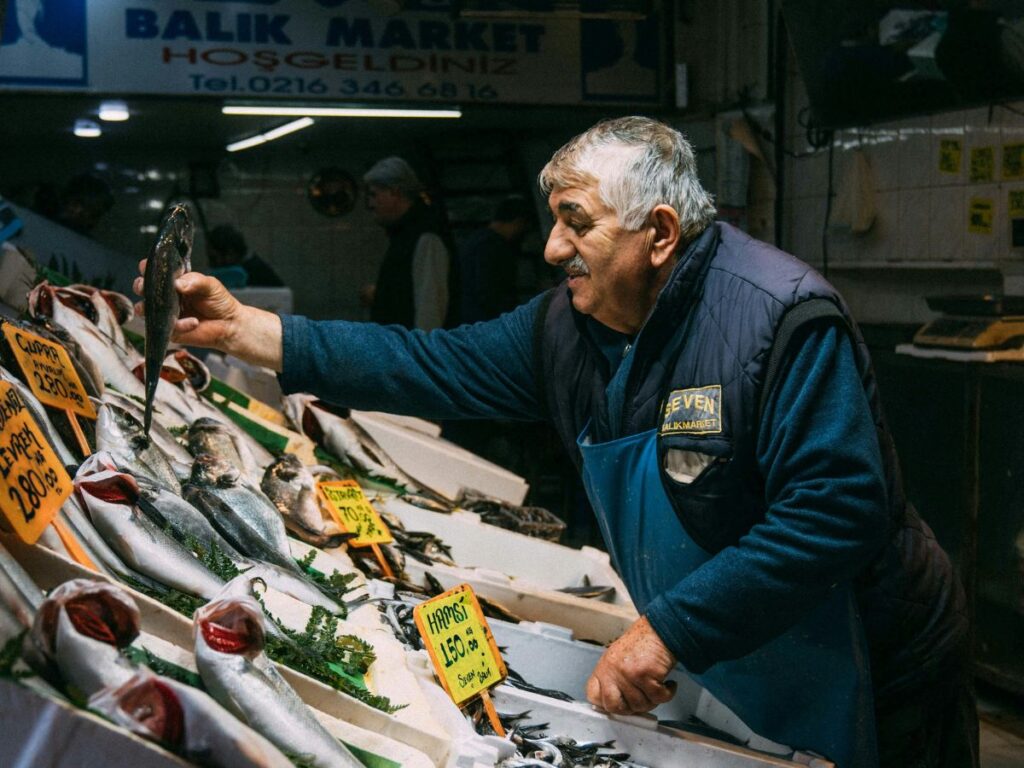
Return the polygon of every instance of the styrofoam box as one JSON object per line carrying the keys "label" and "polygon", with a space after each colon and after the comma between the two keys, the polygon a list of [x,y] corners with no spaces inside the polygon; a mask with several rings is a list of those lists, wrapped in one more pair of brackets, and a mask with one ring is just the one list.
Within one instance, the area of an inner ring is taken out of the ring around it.
{"label": "styrofoam box", "polygon": [[0,721],[4,726],[0,732],[0,764],[7,766],[45,766],[49,768],[109,768],[115,755],[119,765],[130,765],[136,768],[188,768],[190,764],[151,742],[145,740],[93,714],[58,699],[50,698],[12,681],[0,680]]}
{"label": "styrofoam box", "polygon": [[633,604],[623,583],[611,564],[608,554],[591,547],[576,549],[542,539],[525,535],[483,522],[480,515],[459,509],[449,514],[435,512],[410,504],[391,494],[379,494],[378,509],[395,515],[410,531],[427,531],[436,535],[451,549],[452,560],[460,566],[496,571],[541,589],[558,589],[583,585],[584,577],[593,585],[613,586],[615,590],[610,603],[633,609]]}
{"label": "styrofoam box", "polygon": [[408,428],[388,418],[382,418],[371,413],[353,411],[350,416],[360,426],[365,429],[387,454],[404,472],[452,501],[458,500],[465,490],[474,490],[485,495],[514,504],[521,504],[529,487],[523,478],[442,438],[429,435],[415,428]]}
{"label": "styrofoam box", "polygon": [[[278,670],[304,701],[315,710],[356,727],[422,752],[435,766],[456,765],[459,755],[451,753],[451,740],[433,717],[427,722],[417,723],[411,712],[402,717],[382,712],[287,667],[277,665]],[[152,644],[154,637],[166,643],[161,649],[173,661],[194,670],[191,652],[193,647],[192,622],[180,614],[142,594],[121,585],[131,594],[140,610],[146,640]],[[49,590],[69,579],[83,578],[112,581],[40,546],[27,546],[12,536],[2,535],[0,541],[42,589]],[[305,606],[279,593],[268,593],[272,604],[271,611],[279,610],[292,616],[290,623],[299,623],[298,615]],[[384,678],[391,680],[401,670],[391,669]],[[422,704],[416,708],[420,713],[431,708]],[[182,650],[180,654],[172,654],[172,646]],[[419,686],[410,676],[407,685]],[[363,747],[359,740],[353,739],[353,745]],[[384,647],[385,655],[390,655],[391,648]]]}
{"label": "styrofoam box", "polygon": [[[462,583],[469,583],[478,595],[496,602],[523,620],[547,622],[570,628],[577,638],[608,644],[621,636],[639,617],[621,581],[612,569],[605,554],[593,549],[576,550],[481,523],[474,513],[457,512],[447,515],[420,509],[392,497],[382,499],[378,508],[396,514],[410,530],[427,530],[435,533],[452,548],[452,555],[459,568],[436,563],[427,565],[406,557],[406,571],[415,582],[422,582],[427,571],[447,589]],[[561,587],[579,585],[586,574],[593,584],[614,584],[618,603],[608,603],[556,591]]]}
{"label": "styrofoam box", "polygon": [[796,756],[798,762],[712,739],[708,737],[658,725],[656,718],[650,715],[623,717],[605,715],[587,704],[576,702],[564,702],[502,685],[492,690],[492,699],[498,712],[513,713],[529,711],[528,723],[546,723],[545,733],[552,736],[568,736],[579,742],[593,741],[602,742],[613,740],[615,750],[628,753],[632,761],[650,768],[673,768],[680,765],[689,768],[757,768],[771,766],[793,768],[797,765],[826,768],[833,764],[808,756]]}
{"label": "styrofoam box", "polygon": [[[586,702],[586,683],[604,651],[603,647],[574,639],[571,631],[563,627],[540,623],[522,623],[516,625],[491,618],[488,623],[507,665],[523,676],[528,683],[537,687],[561,691],[581,702]],[[656,708],[652,713],[658,720],[684,722],[694,717],[754,749],[775,754],[789,754],[792,750],[757,735],[730,710],[696,682],[680,667],[667,677],[677,683],[677,692],[672,700]]]}

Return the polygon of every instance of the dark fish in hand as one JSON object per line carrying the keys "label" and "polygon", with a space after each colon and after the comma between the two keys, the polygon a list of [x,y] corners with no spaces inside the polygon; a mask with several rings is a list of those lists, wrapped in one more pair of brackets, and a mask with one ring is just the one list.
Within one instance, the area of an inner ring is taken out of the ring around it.
{"label": "dark fish in hand", "polygon": [[165,216],[146,266],[144,284],[146,342],[145,347],[145,411],[144,428],[147,436],[151,425],[153,404],[163,362],[174,324],[180,313],[179,297],[175,285],[176,279],[191,269],[190,259],[194,233],[194,226],[188,211],[184,206],[176,205]]}

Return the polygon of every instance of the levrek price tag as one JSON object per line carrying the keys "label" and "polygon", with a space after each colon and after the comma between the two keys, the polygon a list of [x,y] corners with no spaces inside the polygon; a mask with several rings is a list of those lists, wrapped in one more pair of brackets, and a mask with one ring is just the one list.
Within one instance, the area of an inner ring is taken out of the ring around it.
{"label": "levrek price tag", "polygon": [[351,546],[360,547],[389,543],[394,540],[387,526],[369,503],[357,482],[353,480],[318,482],[318,490],[328,506],[332,516],[344,532],[354,533],[355,537],[348,542]]}
{"label": "levrek price tag", "polygon": [[471,586],[463,584],[415,607],[414,616],[417,627],[431,658],[440,681],[455,703],[460,706],[473,697],[482,694],[505,679],[507,671]]}
{"label": "levrek price tag", "polygon": [[92,419],[96,418],[97,414],[65,349],[58,344],[6,322],[3,326],[3,332],[24,374],[33,393],[42,403]]}
{"label": "levrek price tag", "polygon": [[72,482],[41,430],[34,421],[26,404],[14,386],[6,382],[0,382],[0,510],[22,540],[33,545],[72,492]]}

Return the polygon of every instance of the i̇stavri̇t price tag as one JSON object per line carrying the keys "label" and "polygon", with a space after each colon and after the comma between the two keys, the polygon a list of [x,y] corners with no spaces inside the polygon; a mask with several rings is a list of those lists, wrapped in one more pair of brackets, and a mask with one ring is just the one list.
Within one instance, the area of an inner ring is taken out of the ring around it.
{"label": "i\u0307stavri\u0307t price tag", "polygon": [[351,546],[360,547],[393,542],[393,538],[387,526],[370,504],[357,482],[353,480],[343,480],[317,483],[317,487],[335,520],[344,532],[356,534],[349,542]]}
{"label": "i\u0307stavri\u0307t price tag", "polygon": [[474,593],[468,584],[462,584],[415,607],[414,612],[415,622],[443,686],[456,704],[460,706],[471,698],[503,681],[507,675],[507,670]]}
{"label": "i\u0307stavri\u0307t price tag", "polygon": [[33,545],[73,490],[71,480],[16,388],[7,382],[0,382],[0,510],[22,540]]}
{"label": "i\u0307stavri\u0307t price tag", "polygon": [[3,332],[24,374],[33,393],[42,403],[64,410],[69,410],[85,418],[95,419],[97,414],[65,349],[56,343],[9,323],[3,323]]}

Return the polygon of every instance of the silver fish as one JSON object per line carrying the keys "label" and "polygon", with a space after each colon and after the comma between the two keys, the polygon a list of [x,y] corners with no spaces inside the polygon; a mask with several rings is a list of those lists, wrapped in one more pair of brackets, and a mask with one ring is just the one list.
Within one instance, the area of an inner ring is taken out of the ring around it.
{"label": "silver fish", "polygon": [[192,455],[209,454],[215,456],[231,465],[240,469],[249,483],[258,486],[264,473],[249,444],[237,434],[237,425],[229,425],[230,418],[219,413],[215,416],[205,416],[198,418],[190,424],[188,432],[188,445]]}
{"label": "silver fish", "polygon": [[37,612],[32,630],[32,637],[35,644],[60,671],[64,680],[88,697],[105,687],[121,685],[134,673],[133,665],[119,652],[138,636],[140,617],[137,606],[124,590],[112,584],[84,579],[78,579],[66,582],[53,590]]}
{"label": "silver fish", "polygon": [[130,361],[142,359],[137,350],[127,342],[121,326],[135,315],[132,301],[125,295],[111,291],[102,290],[86,284],[74,284],[66,288],[77,291],[88,296],[95,310],[94,323],[97,327],[123,355],[130,368],[134,368]]}
{"label": "silver fish", "polygon": [[166,350],[169,343],[174,324],[178,318],[180,310],[179,298],[175,285],[176,279],[191,269],[190,259],[194,233],[194,226],[187,208],[177,204],[166,215],[162,223],[155,243],[147,262],[144,278],[145,321],[146,333],[145,368],[146,400],[144,430],[148,434],[152,418],[153,403]]}
{"label": "silver fish", "polygon": [[90,457],[80,468],[74,480],[75,489],[96,529],[127,565],[161,583],[185,593],[209,599],[223,586],[223,581],[210,571],[187,549],[150,520],[137,506],[139,491],[137,483],[130,475],[112,470],[113,460],[108,454],[101,452]]}
{"label": "silver fish", "polygon": [[238,470],[224,461],[208,454],[201,454],[196,459],[190,481],[184,488],[184,497],[202,511],[221,532],[244,554],[288,568],[295,566],[291,556],[285,527],[280,514],[267,497],[244,480]]}
{"label": "silver fish", "polygon": [[316,489],[313,472],[303,464],[295,454],[285,453],[266,469],[261,484],[261,489],[281,513],[287,528],[299,538],[315,546],[323,548],[333,548],[339,545],[345,537],[334,522],[324,519]]}
{"label": "silver fish", "polygon": [[194,620],[195,656],[198,670],[208,691],[223,706],[285,752],[309,756],[312,765],[322,768],[359,768],[362,764],[319,723],[309,708],[280,675],[263,651],[265,629],[263,615],[256,601],[249,595],[231,596],[233,584],[229,583],[226,597],[212,601],[195,612]]}
{"label": "silver fish", "polygon": [[89,699],[88,707],[107,716],[114,722],[141,736],[168,746],[178,754],[212,768],[293,768],[293,764],[274,745],[230,714],[206,693],[168,678],[158,676],[147,670],[140,670],[120,686],[103,690]]}
{"label": "silver fish", "polygon": [[326,404],[311,395],[300,393],[284,397],[285,412],[298,430],[312,439],[332,454],[371,476],[383,479],[404,487],[407,492],[418,492],[423,490],[420,484],[401,470],[371,436],[350,418],[330,410]]}
{"label": "silver fish", "polygon": [[98,407],[98,416],[96,424],[96,450],[109,452],[118,463],[137,475],[143,475],[160,483],[169,490],[176,493],[181,492],[178,478],[168,458],[153,440],[149,439],[137,419],[124,409],[110,402],[102,402]]}
{"label": "silver fish", "polygon": [[[159,420],[154,420],[148,438],[162,451],[169,461],[179,481],[183,481],[187,479],[191,471],[192,457],[188,452]],[[134,418],[141,434],[144,415],[143,407],[136,401],[113,390],[108,390],[100,400],[118,406]],[[94,405],[99,409],[100,402],[94,400]]]}
{"label": "silver fish", "polygon": [[95,309],[89,296],[80,292],[51,285],[44,281],[35,287],[29,294],[29,309],[31,316],[38,318],[49,318],[67,331],[78,344],[83,354],[92,360],[92,368],[101,372],[103,381],[108,385],[128,395],[144,398],[144,388],[132,372],[131,362],[94,323]]}

